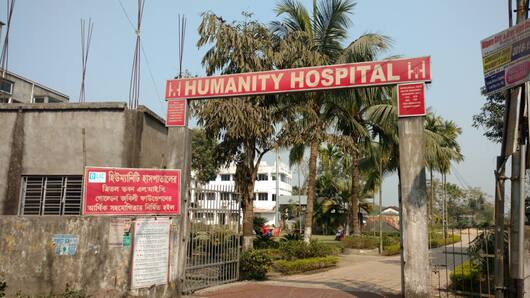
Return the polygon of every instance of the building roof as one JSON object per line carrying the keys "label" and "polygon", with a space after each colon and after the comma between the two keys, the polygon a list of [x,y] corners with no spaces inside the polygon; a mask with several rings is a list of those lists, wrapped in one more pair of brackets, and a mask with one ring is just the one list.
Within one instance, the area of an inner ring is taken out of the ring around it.
{"label": "building roof", "polygon": [[[20,80],[22,80],[32,84],[40,88],[56,94],[66,98],[69,100],[69,96],[63,93],[51,88],[31,80],[18,74],[12,72],[8,70],[6,72],[7,74],[16,78]],[[0,68],[0,71],[2,71],[2,68]]]}

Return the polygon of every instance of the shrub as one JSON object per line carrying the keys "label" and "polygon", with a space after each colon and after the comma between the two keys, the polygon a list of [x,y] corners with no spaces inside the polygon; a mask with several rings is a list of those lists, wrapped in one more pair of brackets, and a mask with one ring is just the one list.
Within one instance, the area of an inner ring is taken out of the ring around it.
{"label": "shrub", "polygon": [[395,243],[397,244],[391,244],[383,247],[383,255],[388,256],[395,255],[400,253],[400,243]]}
{"label": "shrub", "polygon": [[286,274],[292,274],[325,268],[334,266],[338,263],[338,258],[334,256],[329,256],[325,257],[319,257],[300,259],[290,261],[288,260],[280,260],[275,262],[275,266],[279,272]]}
{"label": "shrub", "polygon": [[257,236],[258,235],[262,235],[263,233],[262,229],[266,222],[267,222],[267,218],[257,216],[253,218],[253,228]]}
{"label": "shrub", "polygon": [[282,254],[279,249],[275,248],[270,248],[266,249],[262,249],[262,251],[266,253],[272,260],[278,260],[282,258]]}
{"label": "shrub", "polygon": [[309,258],[316,257],[321,257],[328,256],[334,253],[334,249],[330,246],[315,240],[312,240],[309,244],[303,241],[299,240],[297,241],[289,241],[281,242],[280,245],[279,250],[282,255],[282,258],[288,260]]}
{"label": "shrub", "polygon": [[242,253],[240,260],[240,270],[242,279],[249,279],[262,280],[266,278],[266,273],[269,271],[272,264],[272,261],[265,251],[252,249]]}
{"label": "shrub", "polygon": [[296,232],[292,232],[283,236],[280,241],[294,241],[303,240],[303,238],[301,234]]}
{"label": "shrub", "polygon": [[344,244],[345,249],[346,248],[361,249],[373,249],[378,247],[379,245],[379,238],[371,236],[348,236],[346,237],[345,237],[341,240]]}
{"label": "shrub", "polygon": [[430,237],[430,247],[432,248],[436,248],[442,246],[448,245],[459,242],[461,241],[461,237],[458,235],[452,234],[446,235],[448,236],[444,239],[442,234],[437,232],[431,232]]}
{"label": "shrub", "polygon": [[273,240],[271,236],[266,235],[258,234],[254,240],[253,239],[253,244],[254,248],[259,249],[277,248],[279,247],[279,243],[278,242]]}
{"label": "shrub", "polygon": [[467,286],[469,289],[470,285],[478,285],[480,276],[480,266],[469,260],[468,260],[455,267],[450,274],[450,278],[452,283],[451,287],[458,290],[463,290]]}

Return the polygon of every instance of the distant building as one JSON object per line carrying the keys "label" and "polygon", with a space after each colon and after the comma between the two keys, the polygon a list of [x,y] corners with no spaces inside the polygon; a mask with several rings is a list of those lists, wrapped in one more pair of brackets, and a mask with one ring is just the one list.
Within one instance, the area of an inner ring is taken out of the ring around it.
{"label": "distant building", "polygon": [[[267,224],[271,225],[275,223],[276,201],[276,164],[270,165],[263,161],[260,164],[256,179],[254,190],[255,191],[254,208],[254,215],[266,218],[267,220]],[[235,164],[230,166],[231,167],[221,169],[215,180],[209,182],[205,187],[207,189],[220,189],[224,188],[229,189],[233,189],[235,185],[235,181],[234,178],[236,170]],[[291,183],[292,177],[291,173],[288,167],[282,163],[279,164],[279,174],[280,178],[279,185],[279,196],[291,196],[292,191],[292,187]],[[216,198],[218,201],[220,198]]]}
{"label": "distant building", "polygon": [[390,206],[383,209],[382,208],[381,214],[384,215],[388,215],[399,216],[399,207],[394,206]]}
{"label": "distant building", "polygon": [[22,76],[9,71],[5,71],[5,77],[2,78],[3,69],[0,69],[0,103],[64,103],[70,101],[68,96],[53,89],[28,79]]}

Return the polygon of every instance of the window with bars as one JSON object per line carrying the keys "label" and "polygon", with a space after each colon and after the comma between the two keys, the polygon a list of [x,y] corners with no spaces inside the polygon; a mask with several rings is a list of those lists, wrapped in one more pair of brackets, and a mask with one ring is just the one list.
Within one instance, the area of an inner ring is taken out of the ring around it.
{"label": "window with bars", "polygon": [[23,176],[22,181],[21,203],[20,214],[23,215],[81,215],[82,189],[82,176]]}
{"label": "window with bars", "polygon": [[268,174],[264,173],[260,173],[257,175],[257,179],[255,180],[260,181],[267,181],[268,179]]}
{"label": "window with bars", "polygon": [[268,199],[268,193],[258,193],[258,200],[261,201],[267,201]]}

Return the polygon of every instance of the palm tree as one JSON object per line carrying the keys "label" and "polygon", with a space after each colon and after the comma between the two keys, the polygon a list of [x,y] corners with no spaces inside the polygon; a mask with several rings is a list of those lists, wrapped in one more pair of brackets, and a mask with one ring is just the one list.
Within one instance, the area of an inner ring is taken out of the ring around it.
{"label": "palm tree", "polygon": [[[361,37],[359,42],[350,44],[347,48],[343,48],[342,43],[346,38],[351,21],[349,17],[357,3],[351,0],[322,0],[318,2],[314,0],[311,14],[298,0],[282,0],[275,9],[278,16],[284,16],[283,20],[272,22],[272,29],[277,37],[283,39],[292,39],[294,35],[307,41],[303,45],[305,53],[295,53],[295,58],[284,61],[282,67],[294,67],[330,64],[336,63],[342,57],[359,57],[366,53],[366,48],[372,48],[373,38],[378,35],[369,35]],[[292,96],[298,101],[301,118],[299,127],[305,127],[303,140],[295,144],[295,152],[303,152],[304,146],[309,146],[309,171],[307,181],[307,200],[306,225],[304,235],[304,241],[310,241],[312,231],[312,214],[315,195],[315,187],[319,144],[324,141],[333,142],[335,138],[327,136],[327,129],[330,122],[324,118],[323,110],[331,92],[313,92]]]}

